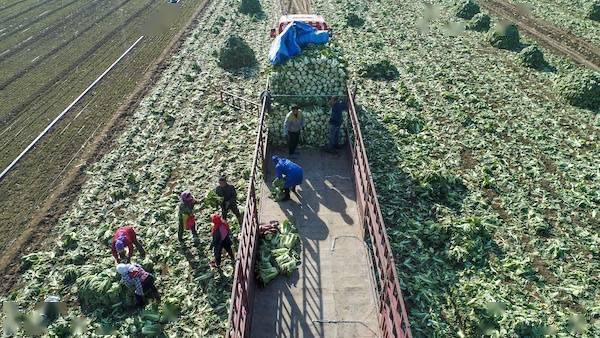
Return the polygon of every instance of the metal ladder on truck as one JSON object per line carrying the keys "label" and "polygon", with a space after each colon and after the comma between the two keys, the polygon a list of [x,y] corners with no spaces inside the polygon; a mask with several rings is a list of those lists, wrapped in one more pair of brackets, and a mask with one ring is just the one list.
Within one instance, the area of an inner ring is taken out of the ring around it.
{"label": "metal ladder on truck", "polygon": [[[261,96],[257,135],[234,278],[226,337],[412,337],[406,310],[399,284],[392,254],[373,182],[354,101],[354,93],[347,89],[348,114],[347,141],[344,151],[337,156],[318,151],[303,150],[298,162],[305,170],[305,179],[295,200],[278,203],[269,199],[267,183],[272,179],[272,164],[270,158],[277,150],[269,144],[266,122],[270,99]],[[278,277],[264,288],[258,287],[255,275],[259,224],[287,218],[298,227],[301,240],[301,263],[298,272],[289,277]]]}

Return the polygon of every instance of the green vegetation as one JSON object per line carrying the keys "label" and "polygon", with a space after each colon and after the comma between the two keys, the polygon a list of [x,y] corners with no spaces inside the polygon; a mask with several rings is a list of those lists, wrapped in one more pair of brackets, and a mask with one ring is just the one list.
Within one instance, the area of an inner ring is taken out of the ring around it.
{"label": "green vegetation", "polygon": [[355,28],[364,26],[365,20],[354,13],[351,13],[347,15],[346,20],[346,25],[349,27],[355,27]]}
{"label": "green vegetation", "polygon": [[489,15],[483,13],[479,13],[474,16],[471,19],[467,24],[466,28],[470,30],[472,30],[482,32],[486,32],[490,29],[491,19]]}
{"label": "green vegetation", "polygon": [[519,62],[523,65],[527,67],[537,69],[539,70],[548,67],[548,64],[544,58],[543,52],[535,45],[531,45],[523,49],[518,55]]}
{"label": "green vegetation", "polygon": [[[442,0],[440,18],[431,17],[426,35],[415,28],[414,21],[428,7],[418,2],[326,0],[318,2],[317,11],[332,14],[332,21],[344,22],[346,9],[357,5],[367,8],[360,14],[369,20],[370,31],[364,30],[357,34],[354,29],[336,28],[336,38],[349,62],[350,81],[358,85],[357,103],[370,164],[392,247],[414,337],[540,337],[546,331],[552,336],[596,337],[600,335],[597,322],[598,284],[593,277],[600,269],[597,259],[599,244],[596,230],[599,182],[595,161],[600,155],[597,139],[599,128],[594,112],[572,106],[560,100],[553,90],[553,81],[573,72],[578,66],[543,49],[546,60],[556,67],[556,72],[534,72],[519,66],[516,54],[503,52],[481,42],[481,34],[471,31],[450,38],[446,32],[447,23],[455,19],[454,0]],[[373,81],[359,77],[361,64],[386,59],[403,68],[394,82]]]}
{"label": "green vegetation", "polygon": [[600,73],[589,70],[578,70],[558,80],[556,84],[556,89],[563,99],[570,104],[579,107],[595,110],[600,110]]}
{"label": "green vegetation", "polygon": [[301,260],[297,253],[300,243],[300,238],[297,230],[289,220],[284,220],[275,231],[260,236],[259,244],[258,263],[256,267],[258,278],[262,285],[266,285],[280,274],[288,275],[297,270]]}
{"label": "green vegetation", "polygon": [[511,50],[517,50],[520,46],[520,40],[518,28],[513,24],[509,24],[507,25],[497,25],[494,30],[489,33],[488,38],[491,45],[497,48]]}
{"label": "green vegetation", "polygon": [[221,68],[228,70],[234,70],[255,65],[257,61],[256,60],[255,54],[251,47],[241,38],[237,36],[230,36],[221,48],[219,53],[218,64]]}
{"label": "green vegetation", "polygon": [[259,0],[242,0],[239,8],[240,12],[245,14],[252,15],[258,15],[263,13],[262,8]]}
{"label": "green vegetation", "polygon": [[480,13],[480,8],[478,4],[474,1],[472,0],[462,0],[459,4],[457,9],[456,12],[456,16],[463,19],[467,19],[468,20],[473,18],[476,14]]}
{"label": "green vegetation", "polygon": [[594,21],[600,21],[600,1],[596,0],[590,4],[587,15],[587,18]]}
{"label": "green vegetation", "polygon": [[371,63],[365,63],[361,68],[359,73],[360,77],[369,78],[373,80],[381,80],[390,81],[398,78],[399,74],[397,67],[388,60],[382,60],[382,61]]}

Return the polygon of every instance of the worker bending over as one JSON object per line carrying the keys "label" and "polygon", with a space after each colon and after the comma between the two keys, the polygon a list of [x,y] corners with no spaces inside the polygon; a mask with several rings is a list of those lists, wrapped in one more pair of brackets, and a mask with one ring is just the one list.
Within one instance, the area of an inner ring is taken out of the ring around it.
{"label": "worker bending over", "polygon": [[142,307],[146,304],[145,299],[148,298],[153,298],[160,301],[160,295],[154,283],[155,279],[153,275],[147,272],[138,264],[118,264],[116,268],[121,277],[121,281],[128,286],[134,287],[135,291],[136,305]]}
{"label": "worker bending over", "polygon": [[[141,243],[138,239],[133,227],[129,226],[125,226],[118,229],[113,236],[111,247],[113,256],[117,265],[121,262],[130,262],[131,258],[133,254],[134,245],[138,250],[143,258],[145,255],[145,251]],[[128,251],[125,257],[125,247]]]}
{"label": "worker bending over", "polygon": [[303,115],[300,111],[299,106],[293,105],[291,110],[286,116],[284,122],[283,131],[284,137],[286,137],[288,141],[288,146],[289,156],[291,157],[297,155],[296,149],[299,143],[301,130],[304,127],[305,123]]}
{"label": "worker bending over", "polygon": [[216,268],[220,270],[221,257],[222,249],[225,249],[233,263],[235,262],[235,257],[232,248],[232,241],[230,237],[230,229],[228,224],[217,212],[211,216],[211,220],[213,225],[211,230],[212,240],[211,246],[214,251],[215,260],[211,262],[211,266]]}
{"label": "worker bending over", "polygon": [[302,183],[303,179],[303,169],[297,164],[283,157],[273,156],[272,159],[275,165],[275,171],[276,177],[284,179],[284,191],[285,195],[283,200],[290,200],[290,190],[296,193],[295,187]]}
{"label": "worker bending over", "polygon": [[194,205],[197,203],[190,191],[185,191],[180,194],[180,199],[178,217],[179,224],[178,227],[178,237],[179,241],[183,241],[183,233],[184,229],[191,230],[193,238],[197,238],[196,222],[194,212]]}
{"label": "worker bending over", "polygon": [[222,176],[218,180],[218,185],[215,189],[215,193],[219,196],[223,198],[221,205],[222,218],[227,219],[228,211],[232,211],[232,213],[237,217],[238,224],[242,225],[242,219],[237,204],[237,195],[235,187],[227,183],[226,177]]}

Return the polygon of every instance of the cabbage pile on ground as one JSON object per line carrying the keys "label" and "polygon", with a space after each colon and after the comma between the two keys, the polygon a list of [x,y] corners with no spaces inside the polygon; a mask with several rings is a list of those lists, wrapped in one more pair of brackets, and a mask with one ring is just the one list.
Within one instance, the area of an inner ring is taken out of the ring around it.
{"label": "cabbage pile on ground", "polygon": [[218,64],[221,68],[229,70],[234,70],[255,65],[257,61],[256,60],[255,54],[251,47],[239,36],[230,36],[221,48],[218,57]]}
{"label": "cabbage pile on ground", "polygon": [[587,18],[594,21],[600,21],[600,1],[596,0],[594,0],[590,5],[587,14]]}
{"label": "cabbage pile on ground", "polygon": [[482,32],[487,32],[489,29],[491,24],[491,20],[490,16],[484,13],[478,13],[469,20],[466,27],[467,29]]}
{"label": "cabbage pile on ground", "polygon": [[314,46],[303,48],[302,53],[280,65],[274,66],[269,77],[271,92],[278,102],[316,104],[327,102],[328,96],[344,96],[346,86],[346,64],[336,46],[330,43],[326,46]]}
{"label": "cabbage pile on ground", "polygon": [[600,110],[600,73],[592,70],[578,70],[559,79],[555,86],[557,91],[566,102],[575,106],[595,110]]}
{"label": "cabbage pile on ground", "polygon": [[462,0],[464,1],[460,2],[456,10],[456,16],[460,18],[469,20],[469,19],[473,18],[476,14],[480,13],[480,8],[478,4],[474,1],[472,0]]}
{"label": "cabbage pile on ground", "polygon": [[527,67],[540,70],[548,67],[548,63],[544,58],[543,52],[535,45],[532,45],[525,48],[519,52],[518,57],[519,63]]}
{"label": "cabbage pile on ground", "polygon": [[513,24],[500,24],[495,27],[488,35],[488,39],[491,45],[497,48],[511,50],[517,50],[520,46],[520,41],[519,32],[517,26]]}

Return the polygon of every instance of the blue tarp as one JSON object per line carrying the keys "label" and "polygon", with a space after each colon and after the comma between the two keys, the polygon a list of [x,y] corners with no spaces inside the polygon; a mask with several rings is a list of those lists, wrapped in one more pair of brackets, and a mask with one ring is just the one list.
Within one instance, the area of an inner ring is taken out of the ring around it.
{"label": "blue tarp", "polygon": [[329,40],[329,33],[326,31],[320,31],[306,23],[298,21],[294,21],[285,28],[282,33],[276,37],[271,46],[269,53],[269,61],[274,65],[282,63],[291,58],[301,53],[301,48],[309,44],[326,44]]}

